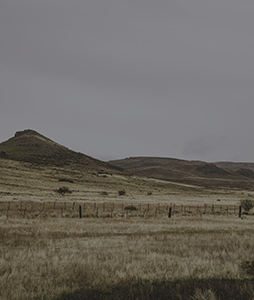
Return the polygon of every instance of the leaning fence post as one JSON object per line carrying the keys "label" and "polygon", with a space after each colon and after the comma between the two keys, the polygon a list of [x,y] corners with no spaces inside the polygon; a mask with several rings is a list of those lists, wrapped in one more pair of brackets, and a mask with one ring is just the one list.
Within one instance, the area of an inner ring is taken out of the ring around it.
{"label": "leaning fence post", "polygon": [[24,210],[23,218],[25,218],[26,210],[26,206]]}
{"label": "leaning fence post", "polygon": [[171,218],[172,208],[170,207],[169,209],[168,218]]}
{"label": "leaning fence post", "polygon": [[79,218],[82,218],[82,208],[80,204],[79,209]]}
{"label": "leaning fence post", "polygon": [[242,208],[243,207],[239,206],[239,218],[241,218],[241,214]]}

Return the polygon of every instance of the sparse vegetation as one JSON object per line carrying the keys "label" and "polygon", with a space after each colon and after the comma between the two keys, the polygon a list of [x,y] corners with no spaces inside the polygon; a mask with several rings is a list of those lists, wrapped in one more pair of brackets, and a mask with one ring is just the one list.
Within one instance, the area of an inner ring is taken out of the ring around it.
{"label": "sparse vegetation", "polygon": [[152,192],[150,191],[148,192],[147,193],[148,196],[152,195]]}

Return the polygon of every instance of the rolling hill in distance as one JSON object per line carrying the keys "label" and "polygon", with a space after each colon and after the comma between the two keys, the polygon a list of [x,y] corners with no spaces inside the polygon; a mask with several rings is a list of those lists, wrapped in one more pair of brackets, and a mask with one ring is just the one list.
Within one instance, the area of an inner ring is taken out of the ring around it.
{"label": "rolling hill in distance", "polygon": [[253,190],[254,186],[254,163],[214,162],[216,163],[209,163],[201,161],[189,161],[180,159],[156,157],[131,157],[129,158],[108,161],[109,163],[127,170],[136,174],[153,178],[175,182],[200,186],[208,188],[240,188]]}

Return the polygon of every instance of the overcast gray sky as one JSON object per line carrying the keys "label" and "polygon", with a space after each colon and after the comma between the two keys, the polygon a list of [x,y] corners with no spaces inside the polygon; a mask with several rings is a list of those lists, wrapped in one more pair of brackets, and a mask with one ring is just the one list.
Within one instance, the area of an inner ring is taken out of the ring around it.
{"label": "overcast gray sky", "polygon": [[17,130],[33,129],[69,148],[103,160],[122,158],[132,156],[159,156],[212,161],[226,160],[241,161],[254,161],[254,0],[93,0],[0,0],[0,142],[12,137]]}

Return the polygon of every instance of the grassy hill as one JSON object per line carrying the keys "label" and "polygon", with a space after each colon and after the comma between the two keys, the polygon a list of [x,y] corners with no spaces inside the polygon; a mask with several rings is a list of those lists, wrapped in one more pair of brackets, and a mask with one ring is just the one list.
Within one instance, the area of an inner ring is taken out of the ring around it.
{"label": "grassy hill", "polygon": [[71,150],[55,142],[35,131],[30,129],[16,132],[14,137],[0,144],[0,158],[10,159],[11,160],[27,162],[40,165],[51,165],[59,167],[65,167],[92,170],[98,170],[119,172],[123,170],[118,167],[112,166],[106,163],[83,154]]}
{"label": "grassy hill", "polygon": [[[209,163],[201,161],[190,161],[171,158],[149,157],[132,157],[124,159],[109,161],[109,163],[127,170],[134,173],[153,178],[176,182],[201,186],[209,188],[235,188],[252,189],[254,186],[254,172],[249,168],[243,168],[243,164],[240,164],[237,168],[237,164]],[[225,166],[231,166],[231,168],[226,168],[220,167],[220,165]]]}

